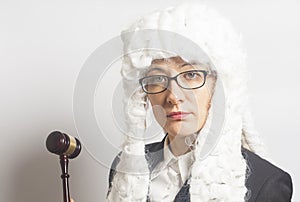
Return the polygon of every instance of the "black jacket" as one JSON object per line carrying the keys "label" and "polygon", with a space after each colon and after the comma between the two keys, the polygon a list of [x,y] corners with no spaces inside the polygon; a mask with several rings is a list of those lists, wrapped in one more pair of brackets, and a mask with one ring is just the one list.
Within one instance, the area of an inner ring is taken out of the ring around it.
{"label": "black jacket", "polygon": [[[248,191],[246,201],[251,202],[290,202],[292,195],[292,181],[290,175],[284,171],[265,160],[261,158],[257,155],[250,151],[246,149],[242,148],[241,152],[247,162],[249,168],[251,173],[247,179],[246,184]],[[146,158],[147,159],[150,171],[152,171],[159,162],[163,160],[163,153],[164,139],[160,142],[152,143],[145,146]],[[190,202],[189,185],[186,180],[185,183],[177,194],[174,202]],[[119,158],[120,154],[114,159],[111,167],[109,177],[109,187],[108,194],[111,187],[111,183],[115,174],[115,169],[120,160]]]}

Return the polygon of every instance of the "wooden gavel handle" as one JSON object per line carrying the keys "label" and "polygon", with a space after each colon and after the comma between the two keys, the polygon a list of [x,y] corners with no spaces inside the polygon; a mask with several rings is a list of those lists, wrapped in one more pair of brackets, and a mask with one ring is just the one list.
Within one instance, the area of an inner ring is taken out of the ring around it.
{"label": "wooden gavel handle", "polygon": [[68,180],[70,176],[68,173],[68,161],[69,163],[68,156],[66,155],[60,155],[60,162],[62,173],[61,175],[63,187],[63,202],[70,202],[69,184],[69,182]]}

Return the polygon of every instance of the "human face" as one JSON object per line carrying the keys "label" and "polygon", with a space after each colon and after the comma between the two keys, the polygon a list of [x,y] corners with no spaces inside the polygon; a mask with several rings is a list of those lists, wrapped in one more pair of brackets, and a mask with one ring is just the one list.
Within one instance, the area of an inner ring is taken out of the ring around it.
{"label": "human face", "polygon": [[[214,79],[208,74],[205,84],[201,88],[193,89],[184,89],[177,85],[176,81],[172,80],[166,90],[157,94],[149,94],[147,95],[152,107],[154,115],[157,121],[167,134],[173,137],[185,137],[195,133],[201,130],[205,123],[210,105],[212,90],[213,88],[211,84],[214,83]],[[166,59],[161,59],[153,60],[151,65],[146,75],[146,76],[157,75],[165,75],[171,77],[173,77],[182,72],[198,69],[199,70],[210,70],[202,65],[191,65],[179,57],[173,57]]]}

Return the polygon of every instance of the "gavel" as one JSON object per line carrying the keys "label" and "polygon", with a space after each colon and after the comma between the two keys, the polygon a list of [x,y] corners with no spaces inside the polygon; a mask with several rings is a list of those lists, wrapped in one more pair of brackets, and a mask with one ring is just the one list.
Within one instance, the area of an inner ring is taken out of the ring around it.
{"label": "gavel", "polygon": [[46,146],[49,152],[56,154],[60,156],[60,163],[62,172],[61,176],[63,185],[63,201],[66,202],[70,202],[69,181],[68,166],[69,159],[72,159],[78,156],[81,150],[81,145],[80,141],[76,138],[66,134],[58,131],[54,131],[49,134],[46,141]]}

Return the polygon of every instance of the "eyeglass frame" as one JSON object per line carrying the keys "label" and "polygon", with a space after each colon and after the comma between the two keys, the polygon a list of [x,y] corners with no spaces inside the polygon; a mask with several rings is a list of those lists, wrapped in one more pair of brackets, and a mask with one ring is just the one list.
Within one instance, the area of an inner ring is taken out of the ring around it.
{"label": "eyeglass frame", "polygon": [[[154,75],[146,76],[140,79],[139,78],[139,82],[141,86],[143,91],[147,94],[156,94],[161,93],[167,90],[169,86],[171,81],[174,80],[176,81],[177,85],[183,89],[190,90],[196,89],[200,88],[204,86],[206,82],[206,77],[213,71],[205,70],[190,70],[182,72],[181,72],[173,77],[165,76],[167,75]],[[202,72],[204,75],[204,80],[203,84],[198,87],[190,88],[185,88],[181,86],[178,82],[177,77],[182,74],[187,73],[189,72]],[[144,85],[142,83],[143,79],[152,77],[154,76],[162,76],[168,79],[167,84],[164,90],[158,92],[152,93],[146,92],[145,88],[144,90]]]}

